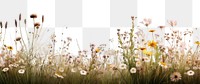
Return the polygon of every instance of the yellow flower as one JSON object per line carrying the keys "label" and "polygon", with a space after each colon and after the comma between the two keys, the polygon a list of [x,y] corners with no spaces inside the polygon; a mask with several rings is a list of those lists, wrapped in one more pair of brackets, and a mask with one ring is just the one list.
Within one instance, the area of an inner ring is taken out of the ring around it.
{"label": "yellow flower", "polygon": [[152,56],[152,52],[147,52],[146,55],[148,56]]}
{"label": "yellow flower", "polygon": [[153,32],[152,33],[156,31],[154,30],[149,30],[149,32]]}
{"label": "yellow flower", "polygon": [[167,64],[164,62],[159,62],[159,65],[162,67],[167,68]]}
{"label": "yellow flower", "polygon": [[100,52],[100,50],[101,49],[97,48],[95,50],[96,53]]}
{"label": "yellow flower", "polygon": [[12,51],[13,49],[13,47],[11,46],[7,46],[8,50]]}
{"label": "yellow flower", "polygon": [[148,56],[152,56],[152,52],[144,50],[143,53],[147,55]]}
{"label": "yellow flower", "polygon": [[197,44],[199,46],[200,45],[200,41],[196,41],[195,44]]}
{"label": "yellow flower", "polygon": [[157,46],[157,42],[156,42],[153,40],[148,42],[148,46],[156,48],[155,47]]}

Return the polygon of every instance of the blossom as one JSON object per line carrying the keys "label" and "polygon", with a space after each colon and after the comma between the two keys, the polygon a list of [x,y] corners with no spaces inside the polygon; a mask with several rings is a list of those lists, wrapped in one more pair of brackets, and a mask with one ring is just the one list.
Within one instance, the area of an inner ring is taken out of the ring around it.
{"label": "blossom", "polygon": [[153,40],[148,42],[148,46],[156,48],[155,47],[157,46],[157,42],[156,42]]}
{"label": "blossom", "polygon": [[152,56],[153,53],[149,51],[144,50],[143,53],[148,56]]}
{"label": "blossom", "polygon": [[195,44],[199,46],[200,45],[200,41],[196,41]]}
{"label": "blossom", "polygon": [[136,73],[136,67],[135,69],[134,67],[130,69],[130,73]]}
{"label": "blossom", "polygon": [[87,71],[83,70],[81,70],[80,73],[82,75],[87,75]]}
{"label": "blossom", "polygon": [[167,64],[166,63],[161,61],[160,63],[159,61],[159,65],[164,68],[167,68]]}
{"label": "blossom", "polygon": [[23,69],[19,69],[18,72],[20,74],[24,74],[25,72],[25,70]]}
{"label": "blossom", "polygon": [[7,72],[9,69],[7,66],[5,69],[4,67],[2,71],[4,72]]}
{"label": "blossom", "polygon": [[96,53],[100,52],[100,50],[101,49],[97,48],[95,50]]}
{"label": "blossom", "polygon": [[190,70],[188,71],[187,72],[188,77],[189,76],[193,76],[195,74],[194,71]]}
{"label": "blossom", "polygon": [[120,67],[118,68],[123,70],[127,68],[126,64],[121,64],[118,66]]}
{"label": "blossom", "polygon": [[180,78],[182,77],[180,73],[179,72],[175,72],[171,74],[170,77],[171,81],[176,82],[182,79]]}
{"label": "blossom", "polygon": [[13,47],[11,46],[7,46],[7,49],[11,51],[13,50]]}

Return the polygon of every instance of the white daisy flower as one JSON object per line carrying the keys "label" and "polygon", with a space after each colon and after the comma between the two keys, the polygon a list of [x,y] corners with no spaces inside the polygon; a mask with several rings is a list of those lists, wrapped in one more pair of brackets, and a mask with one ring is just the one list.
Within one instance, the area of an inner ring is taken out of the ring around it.
{"label": "white daisy flower", "polygon": [[18,72],[20,74],[24,74],[25,72],[25,70],[23,69],[19,69]]}
{"label": "white daisy flower", "polygon": [[81,70],[80,73],[82,75],[87,75],[87,71],[83,70]]}
{"label": "white daisy flower", "polygon": [[190,70],[188,71],[187,72],[188,77],[189,76],[193,76],[195,74],[194,71]]}
{"label": "white daisy flower", "polygon": [[135,69],[134,67],[130,69],[130,73],[136,73],[136,67]]}
{"label": "white daisy flower", "polygon": [[180,78],[182,77],[180,73],[179,72],[175,72],[171,74],[170,77],[171,81],[176,82],[182,79]]}
{"label": "white daisy flower", "polygon": [[6,72],[10,69],[6,67],[7,68],[3,68],[3,70],[1,71]]}
{"label": "white daisy flower", "polygon": [[123,70],[127,68],[126,64],[120,64],[119,69],[122,69]]}

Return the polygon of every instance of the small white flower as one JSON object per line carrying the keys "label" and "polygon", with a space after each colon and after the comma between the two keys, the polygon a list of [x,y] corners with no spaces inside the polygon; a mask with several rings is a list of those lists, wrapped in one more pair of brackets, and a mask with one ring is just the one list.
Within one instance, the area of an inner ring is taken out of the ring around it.
{"label": "small white flower", "polygon": [[14,65],[13,64],[9,64],[9,66],[11,69]]}
{"label": "small white flower", "polygon": [[18,72],[20,74],[24,74],[25,72],[25,70],[23,69],[19,69]]}
{"label": "small white flower", "polygon": [[64,68],[60,67],[59,70],[60,72],[64,72]]}
{"label": "small white flower", "polygon": [[187,72],[188,77],[189,76],[193,76],[194,75],[194,71],[190,70],[188,71]]}
{"label": "small white flower", "polygon": [[3,68],[3,70],[1,71],[6,72],[10,69],[6,67],[7,68]]}
{"label": "small white flower", "polygon": [[123,70],[127,68],[126,64],[120,64],[119,68]]}
{"label": "small white flower", "polygon": [[130,69],[130,73],[136,73],[136,67],[135,69],[134,67]]}
{"label": "small white flower", "polygon": [[82,75],[87,75],[87,71],[83,70],[81,70],[80,73]]}

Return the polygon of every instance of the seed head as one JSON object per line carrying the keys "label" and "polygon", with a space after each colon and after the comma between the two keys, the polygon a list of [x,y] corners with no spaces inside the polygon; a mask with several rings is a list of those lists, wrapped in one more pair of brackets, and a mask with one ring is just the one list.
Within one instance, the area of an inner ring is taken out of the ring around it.
{"label": "seed head", "polygon": [[32,14],[31,13],[30,18],[37,18],[37,15],[36,14]]}

